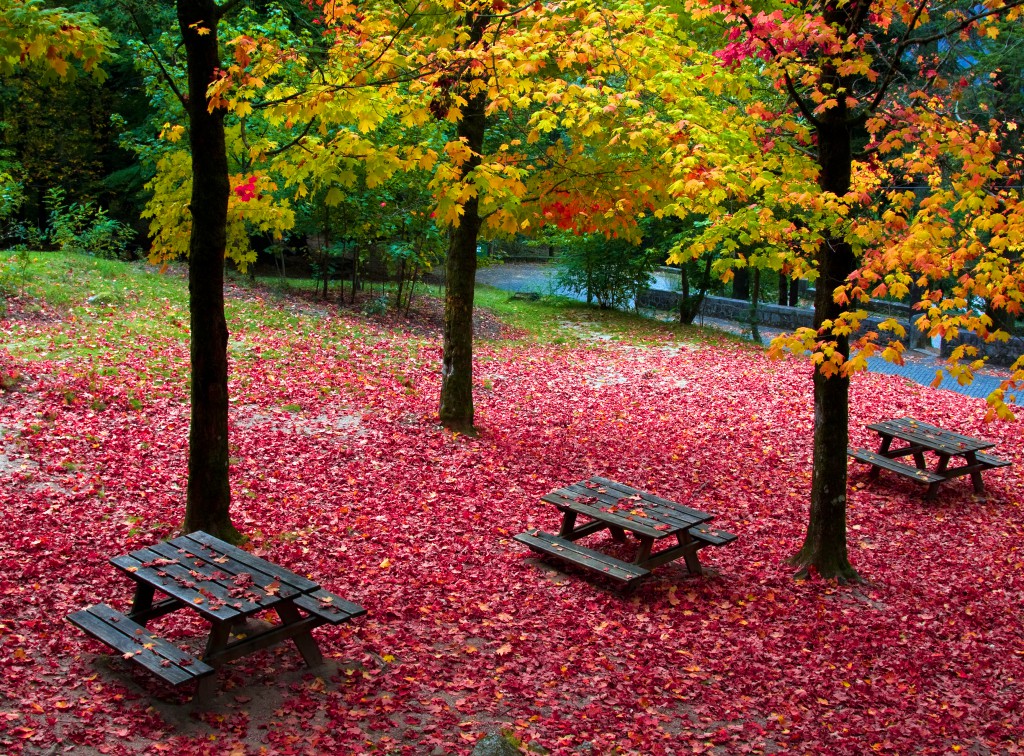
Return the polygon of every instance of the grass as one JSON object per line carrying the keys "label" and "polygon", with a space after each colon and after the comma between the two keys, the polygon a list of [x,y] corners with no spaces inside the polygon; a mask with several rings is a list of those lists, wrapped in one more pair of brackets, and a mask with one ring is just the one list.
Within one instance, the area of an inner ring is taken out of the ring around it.
{"label": "grass", "polygon": [[[189,314],[186,266],[179,264],[160,269],[143,262],[128,263],[60,252],[34,252],[27,254],[20,283],[24,311],[39,312],[40,302],[63,312],[69,328],[37,336],[28,328],[17,338],[1,346],[20,358],[51,360],[112,356],[132,343],[131,334],[143,328],[150,337],[178,343],[187,338]],[[509,292],[484,285],[476,286],[475,305],[526,335],[521,339],[538,343],[577,345],[600,339],[640,344],[673,339],[696,342],[706,337],[708,330],[644,317],[635,313],[600,309],[563,296],[549,295],[534,301],[513,299]],[[307,340],[331,341],[332,335],[321,331],[321,308],[334,307],[341,289],[336,286],[329,299],[322,301],[313,295],[317,283],[309,279],[284,279],[274,276],[256,278],[229,271],[226,278],[242,296],[229,295],[224,306],[230,330],[243,332],[251,328],[280,329]],[[251,345],[233,339],[229,346],[233,359],[252,359]],[[418,284],[415,298],[443,298],[443,286]],[[378,330],[369,326],[362,333],[356,320],[354,330],[345,335],[371,341],[381,337]],[[154,365],[156,374],[173,379],[174,365]],[[266,299],[278,300],[280,307],[263,307]],[[725,333],[726,339],[742,341]],[[373,294],[382,289],[375,283]],[[382,291],[393,292],[389,284]]]}
{"label": "grass", "polygon": [[[112,349],[111,344],[132,343],[123,339],[134,328],[144,327],[153,337],[177,340],[187,333],[188,313],[187,287],[183,285],[180,267],[163,274],[147,264],[105,260],[83,255],[52,252],[33,252],[28,254],[17,298],[22,301],[24,313],[30,316],[41,314],[42,304],[61,311],[69,327],[58,332],[36,337],[29,328],[17,339],[4,345],[10,352],[22,358],[52,360],[96,356]],[[144,325],[140,327],[139,316],[145,317]]]}

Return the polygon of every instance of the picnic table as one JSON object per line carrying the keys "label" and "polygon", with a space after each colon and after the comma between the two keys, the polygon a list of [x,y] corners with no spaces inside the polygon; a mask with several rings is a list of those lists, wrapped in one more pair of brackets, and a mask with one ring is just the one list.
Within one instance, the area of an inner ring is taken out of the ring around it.
{"label": "picnic table", "polygon": [[[970,475],[976,495],[984,495],[985,491],[981,473],[987,470],[1008,466],[1010,462],[981,452],[996,446],[995,442],[970,437],[910,418],[900,418],[869,424],[865,427],[879,434],[880,444],[877,452],[849,447],[848,453],[853,458],[871,465],[870,479],[875,480],[882,468],[928,486],[924,498],[934,499],[939,485],[952,478]],[[924,452],[937,454],[937,464],[929,469]],[[900,462],[898,458],[912,455],[915,465]],[[950,461],[961,458],[964,462],[951,467]],[[892,443],[897,439],[905,443],[894,448]]]}
{"label": "picnic table", "polygon": [[[310,630],[326,623],[339,624],[365,614],[367,610],[321,588],[319,584],[233,546],[200,530],[110,559],[111,563],[136,583],[131,609],[126,615],[100,603],[68,615],[67,619],[85,632],[121,652],[125,658],[139,664],[172,685],[197,682],[196,699],[201,702],[208,700],[215,690],[215,671],[224,664],[287,640],[293,641],[308,666],[320,665],[324,659]],[[146,628],[148,621],[179,610],[195,611],[211,624],[202,658],[186,652]],[[249,617],[273,609],[281,622],[268,628],[253,630],[246,625]],[[155,601],[158,592],[164,597]]]}
{"label": "picnic table", "polygon": [[[595,476],[544,495],[542,500],[557,507],[562,514],[562,523],[557,536],[535,528],[513,537],[535,552],[552,556],[631,586],[648,575],[653,568],[682,558],[691,574],[704,574],[697,552],[707,546],[721,546],[735,541],[736,535],[709,527],[712,515],[605,478]],[[579,539],[605,529],[610,530],[614,541],[625,542],[627,532],[640,541],[632,564],[575,542]],[[655,551],[654,545],[672,538],[673,544]],[[580,514],[587,518],[583,524],[576,524]]]}

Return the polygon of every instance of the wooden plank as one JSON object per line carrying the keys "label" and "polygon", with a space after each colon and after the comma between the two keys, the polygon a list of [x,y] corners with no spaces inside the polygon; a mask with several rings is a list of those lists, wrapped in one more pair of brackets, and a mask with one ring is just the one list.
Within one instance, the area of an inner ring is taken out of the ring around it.
{"label": "wooden plank", "polygon": [[139,625],[105,604],[98,604],[68,615],[67,619],[88,634],[120,652],[123,657],[142,666],[171,684],[176,685],[191,681],[214,672],[214,668]]}
{"label": "wooden plank", "polygon": [[[251,602],[239,601],[228,595],[225,589],[217,583],[195,579],[185,567],[177,564],[151,564],[159,559],[164,559],[159,554],[145,549],[111,559],[112,564],[126,572],[134,579],[151,584],[159,590],[189,606],[208,618],[222,620],[233,619],[259,610],[259,605]],[[232,604],[241,604],[240,608]]]}
{"label": "wooden plank", "polygon": [[611,504],[632,509],[639,508],[644,512],[644,516],[661,524],[670,526],[669,532],[687,528],[712,519],[711,515],[624,485],[605,479],[594,477],[589,482],[600,481],[600,489],[590,488],[585,482],[574,484],[567,489],[579,495],[592,496],[596,494],[599,499],[608,500]]}
{"label": "wooden plank", "polygon": [[737,535],[724,531],[710,528],[709,526],[701,525],[689,529],[689,535],[694,539],[702,542],[707,545],[714,546],[721,546],[729,544],[737,539]]}
{"label": "wooden plank", "polygon": [[[180,553],[180,558],[187,560],[198,569],[206,569],[203,565],[209,565],[210,575],[214,572],[220,572],[232,577],[245,573],[252,576],[255,583],[261,585],[281,584],[280,580],[268,572],[240,562],[225,554],[219,552],[187,537],[180,537],[167,543],[167,547],[174,549]],[[288,585],[288,589],[294,594],[300,592]]]}
{"label": "wooden plank", "polygon": [[992,469],[1004,467],[1012,465],[1012,461],[1001,459],[987,454],[979,453],[975,454],[977,462],[981,463],[987,469]]}
{"label": "wooden plank", "polygon": [[649,575],[650,571],[640,566],[622,561],[608,555],[589,549],[578,544],[539,530],[533,530],[514,536],[514,540],[521,542],[537,552],[547,554],[619,581],[629,583]]}
{"label": "wooden plank", "polygon": [[877,453],[862,449],[848,448],[848,455],[859,461],[879,467],[904,476],[917,482],[930,484],[942,482],[949,477],[932,471],[911,466]]}
{"label": "wooden plank", "polygon": [[594,476],[590,480],[601,485],[632,494],[637,493],[645,500],[664,508],[677,512],[685,516],[693,518],[695,522],[709,521],[713,516],[708,513],[695,509],[674,501],[668,500],[650,493],[633,488],[599,476]]}
{"label": "wooden plank", "polygon": [[253,555],[201,531],[197,531],[180,538],[192,540],[214,549],[218,552],[254,569],[259,570],[276,578],[282,582],[295,587],[299,592],[304,593],[315,590],[320,587],[318,583],[301,576],[285,568]]}
{"label": "wooden plank", "polygon": [[900,418],[871,424],[865,427],[880,434],[895,436],[912,444],[918,444],[939,452],[952,455],[962,455],[966,453],[994,447],[997,443],[971,437],[950,431],[910,418]]}
{"label": "wooden plank", "polygon": [[[576,494],[566,496],[558,492],[552,492],[543,496],[542,500],[561,508],[567,508],[584,515],[622,528],[637,534],[657,538],[661,538],[676,533],[680,528],[655,520],[653,525],[642,521],[638,517],[627,512],[620,514],[603,509],[598,503],[593,504],[577,501]],[[609,502],[604,506],[616,506],[617,502],[613,503]],[[591,494],[587,494],[587,498],[596,498]],[[653,518],[643,517],[642,520],[650,520]],[[663,525],[663,529],[658,529],[657,525]]]}
{"label": "wooden plank", "polygon": [[338,624],[366,614],[367,610],[360,606],[325,590],[321,589],[317,591],[301,595],[294,600],[295,605],[311,613],[321,617],[331,624]]}
{"label": "wooden plank", "polygon": [[246,566],[225,556],[220,558],[209,556],[197,556],[181,549],[177,549],[171,542],[152,546],[148,549],[168,558],[178,557],[180,566],[193,571],[207,580],[221,585],[228,595],[237,598],[244,596],[246,600],[265,608],[271,607],[282,598],[289,598],[299,593],[293,586],[284,584],[274,577]]}
{"label": "wooden plank", "polygon": [[[579,482],[553,492],[551,494],[573,499],[577,497],[594,498],[611,507],[627,507],[631,509],[642,509],[644,519],[654,520],[658,525],[669,525],[670,530],[658,529],[662,534],[675,532],[711,520],[713,516],[709,514],[608,479],[595,476],[586,481]],[[634,499],[629,505],[623,503],[623,499]],[[543,498],[550,503],[555,503],[547,498]],[[638,515],[631,515],[634,519]]]}

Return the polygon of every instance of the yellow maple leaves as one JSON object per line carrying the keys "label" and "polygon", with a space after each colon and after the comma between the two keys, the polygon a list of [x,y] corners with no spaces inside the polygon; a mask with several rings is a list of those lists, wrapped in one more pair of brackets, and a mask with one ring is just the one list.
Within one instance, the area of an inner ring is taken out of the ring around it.
{"label": "yellow maple leaves", "polygon": [[99,65],[110,57],[116,46],[111,35],[101,27],[91,14],[70,11],[62,8],[47,8],[40,2],[25,2],[21,0],[0,0],[0,74],[8,74],[22,66],[35,66],[47,77],[70,78],[77,69],[72,63],[77,62],[81,69],[102,81],[107,76]]}

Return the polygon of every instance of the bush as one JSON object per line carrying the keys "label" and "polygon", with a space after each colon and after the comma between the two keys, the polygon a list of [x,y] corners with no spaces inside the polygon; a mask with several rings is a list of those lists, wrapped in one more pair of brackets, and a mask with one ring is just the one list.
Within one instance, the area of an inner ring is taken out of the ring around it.
{"label": "bush", "polygon": [[600,235],[592,235],[571,241],[560,253],[557,285],[562,289],[586,296],[588,302],[596,301],[601,308],[623,307],[632,306],[638,293],[653,283],[652,273],[661,258],[651,250],[642,249],[626,241],[614,239],[607,239]]}
{"label": "bush", "polygon": [[13,174],[0,170],[0,245],[6,246],[19,237],[19,225],[15,221],[16,215],[24,203],[25,197],[22,183],[16,179]]}
{"label": "bush", "polygon": [[108,216],[105,210],[90,202],[65,204],[65,191],[58,187],[48,190],[46,197],[48,213],[48,243],[61,251],[90,254],[106,259],[125,259],[128,246],[134,235],[133,228]]}
{"label": "bush", "polygon": [[[29,264],[29,252],[25,249],[19,249],[3,255],[0,259],[0,295],[9,296],[23,293],[28,276],[27,271]],[[6,306],[4,302],[0,299],[0,316],[5,315]]]}

